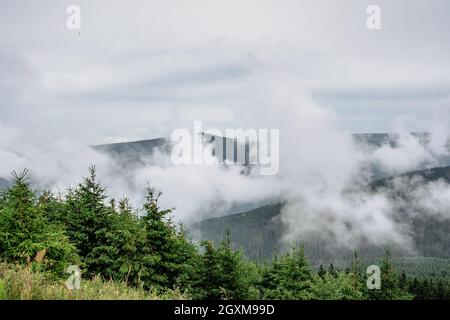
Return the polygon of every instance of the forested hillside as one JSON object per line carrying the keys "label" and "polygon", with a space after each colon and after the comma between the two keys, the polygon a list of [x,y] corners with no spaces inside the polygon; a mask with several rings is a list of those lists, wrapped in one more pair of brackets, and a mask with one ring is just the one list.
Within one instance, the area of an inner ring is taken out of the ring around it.
{"label": "forested hillside", "polygon": [[[417,186],[440,180],[450,182],[450,166],[410,172],[396,177],[392,177],[375,181],[370,185],[374,192],[382,189],[390,195],[394,203],[398,203],[396,217],[397,219],[410,226],[413,236],[414,245],[418,256],[450,258],[450,217],[446,218],[445,212],[442,216],[425,214],[415,207],[413,201],[408,198]],[[233,215],[201,221],[193,225],[192,229],[198,231],[204,238],[219,241],[227,228],[232,229],[235,249],[242,247],[247,256],[261,260],[271,256],[275,249],[286,249],[286,243],[283,243],[284,226],[281,221],[282,204],[273,204]],[[306,253],[315,263],[319,263],[323,260],[349,260],[352,255],[352,250],[344,248],[340,249],[326,250],[326,243],[319,237],[303,241]],[[385,249],[369,245],[365,245],[360,248],[362,254],[369,258],[379,257]],[[393,254],[400,256],[409,255],[400,248],[393,248]],[[398,186],[393,183],[399,180],[405,182]]]}
{"label": "forested hillside", "polygon": [[199,231],[202,238],[211,240],[217,243],[221,241],[227,229],[230,230],[234,248],[238,249],[242,247],[246,255],[254,259],[261,261],[271,258],[274,253],[278,252],[282,249],[280,241],[285,230],[281,220],[280,212],[283,205],[279,203],[268,205],[252,210],[223,217],[209,219],[193,224],[190,228],[194,232]]}
{"label": "forested hillside", "polygon": [[[194,243],[187,237],[184,227],[175,223],[171,217],[172,211],[161,208],[158,203],[161,193],[151,188],[145,190],[146,200],[142,208],[135,208],[126,198],[117,200],[109,198],[105,189],[97,180],[94,167],[77,187],[71,189],[64,195],[48,192],[38,195],[31,189],[27,171],[15,173],[10,187],[1,192],[0,203],[0,299],[168,299],[188,298],[197,299],[421,299],[449,298],[450,288],[446,277],[435,280],[409,278],[406,273],[397,273],[388,250],[378,263],[381,269],[381,289],[371,290],[366,287],[365,267],[357,254],[346,268],[337,268],[332,264],[315,269],[311,265],[301,244],[292,244],[291,249],[283,254],[278,254],[265,263],[260,263],[247,259],[244,254],[231,248],[232,236],[229,231],[219,243],[205,241]],[[72,291],[63,286],[67,278],[66,268],[70,265],[76,265],[81,269],[83,278],[79,287]]]}

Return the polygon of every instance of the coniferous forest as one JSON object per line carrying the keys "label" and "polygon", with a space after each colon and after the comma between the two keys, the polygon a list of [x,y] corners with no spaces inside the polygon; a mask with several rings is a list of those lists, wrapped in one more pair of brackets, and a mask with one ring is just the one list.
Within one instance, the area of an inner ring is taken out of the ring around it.
{"label": "coniferous forest", "polygon": [[[1,192],[0,200],[0,299],[257,299],[318,299],[349,300],[450,299],[450,283],[446,277],[413,277],[394,267],[388,249],[378,264],[381,272],[381,289],[368,289],[365,267],[356,252],[352,264],[344,268],[336,268],[333,263],[315,268],[310,264],[301,244],[293,243],[290,252],[274,254],[270,261],[258,262],[246,258],[242,252],[233,249],[230,231],[220,244],[209,241],[193,242],[182,224],[178,224],[172,219],[173,210],[160,207],[158,203],[162,193],[149,186],[145,191],[145,203],[137,209],[127,198],[111,199],[97,178],[95,167],[91,166],[87,176],[80,183],[63,194],[55,194],[49,191],[37,192],[32,189],[29,171],[13,172],[12,184]],[[67,284],[69,266],[77,266],[81,272],[79,287],[69,288]]]}

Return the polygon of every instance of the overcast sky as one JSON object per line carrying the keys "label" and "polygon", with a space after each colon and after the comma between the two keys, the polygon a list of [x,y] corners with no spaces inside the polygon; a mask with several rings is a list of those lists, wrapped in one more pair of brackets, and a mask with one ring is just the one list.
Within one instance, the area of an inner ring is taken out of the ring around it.
{"label": "overcast sky", "polygon": [[[351,132],[387,132],[399,118],[409,118],[410,130],[421,130],[421,121],[450,108],[450,2],[446,0],[405,0],[385,1],[377,0],[313,1],[219,0],[81,1],[45,1],[1,0],[0,23],[0,123],[5,126],[18,127],[36,137],[67,136],[89,143],[150,138],[167,135],[176,127],[196,119],[202,120],[210,126],[225,127],[247,126],[243,119],[264,117],[264,107],[245,98],[250,91],[254,95],[266,87],[260,83],[293,83],[320,106],[333,109],[341,126]],[[68,30],[66,7],[76,3],[81,9],[81,31]],[[366,9],[373,3],[381,8],[381,30],[368,30]]]}

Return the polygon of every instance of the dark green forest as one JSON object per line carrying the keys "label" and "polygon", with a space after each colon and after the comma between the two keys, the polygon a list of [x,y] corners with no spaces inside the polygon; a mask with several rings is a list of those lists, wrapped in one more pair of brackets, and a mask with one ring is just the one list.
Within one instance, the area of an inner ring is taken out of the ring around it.
{"label": "dark green forest", "polygon": [[[75,187],[62,194],[55,194],[49,191],[39,193],[32,189],[28,171],[14,172],[11,183],[0,194],[0,299],[71,299],[76,298],[159,299],[335,299],[339,300],[366,299],[386,300],[401,299],[450,299],[450,282],[447,274],[436,273],[431,276],[419,276],[421,272],[397,271],[388,249],[378,263],[381,271],[381,289],[368,289],[364,263],[355,252],[352,262],[346,266],[331,263],[315,268],[309,261],[303,246],[299,243],[293,243],[290,250],[283,253],[273,254],[272,258],[261,261],[249,259],[232,245],[232,230],[228,230],[223,240],[195,242],[190,239],[185,227],[173,220],[173,209],[159,207],[159,200],[163,194],[150,186],[143,191],[146,199],[142,207],[136,208],[127,198],[112,199],[96,177],[96,170],[92,165],[87,176]],[[83,296],[62,287],[68,276],[66,267],[76,265],[82,269],[83,287],[72,291],[90,291]],[[45,293],[41,290],[50,290],[52,294]],[[30,287],[40,291],[36,293]]]}

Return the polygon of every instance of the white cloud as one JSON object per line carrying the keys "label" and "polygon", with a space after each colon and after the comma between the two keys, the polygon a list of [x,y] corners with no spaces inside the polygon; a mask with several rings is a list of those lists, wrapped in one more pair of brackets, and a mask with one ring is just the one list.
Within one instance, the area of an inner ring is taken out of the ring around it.
{"label": "white cloud", "polygon": [[[355,147],[349,134],[351,130],[387,131],[396,116],[405,114],[423,120],[430,118],[431,110],[448,109],[450,77],[448,30],[448,1],[378,1],[382,11],[382,30],[372,33],[366,27],[368,1],[294,1],[233,1],[220,2],[203,0],[183,1],[78,1],[82,16],[81,34],[66,29],[66,8],[69,2],[35,1],[20,0],[3,4],[0,14],[0,112],[3,125],[0,129],[0,175],[5,177],[11,169],[30,168],[38,181],[62,188],[76,181],[84,174],[89,163],[96,163],[113,197],[128,193],[138,202],[147,179],[165,192],[167,206],[178,206],[177,216],[187,220],[202,209],[209,215],[220,215],[235,203],[283,197],[291,202],[284,216],[291,224],[293,236],[300,230],[322,228],[340,234],[346,244],[367,234],[373,242],[385,240],[404,242],[404,231],[390,219],[391,204],[382,195],[372,196],[363,193],[359,201],[343,196],[348,188],[365,182],[360,170],[366,162],[375,161],[388,172],[396,173],[412,169],[424,162],[433,164],[446,155],[445,140],[448,115],[440,117],[439,125],[428,124],[423,127],[432,133],[432,142],[424,148],[408,132],[422,126],[410,125],[400,130],[400,148],[384,146],[368,155]],[[193,116],[214,127],[279,128],[281,143],[280,173],[275,177],[262,178],[239,175],[237,167],[226,171],[216,167],[170,167],[163,155],[157,165],[138,170],[128,169],[118,176],[116,164],[85,145],[125,138],[134,139],[166,136],[177,127],[191,128]],[[346,234],[346,223],[350,219],[357,233]],[[298,218],[310,222],[299,229]],[[326,222],[331,215],[334,223]]]}

